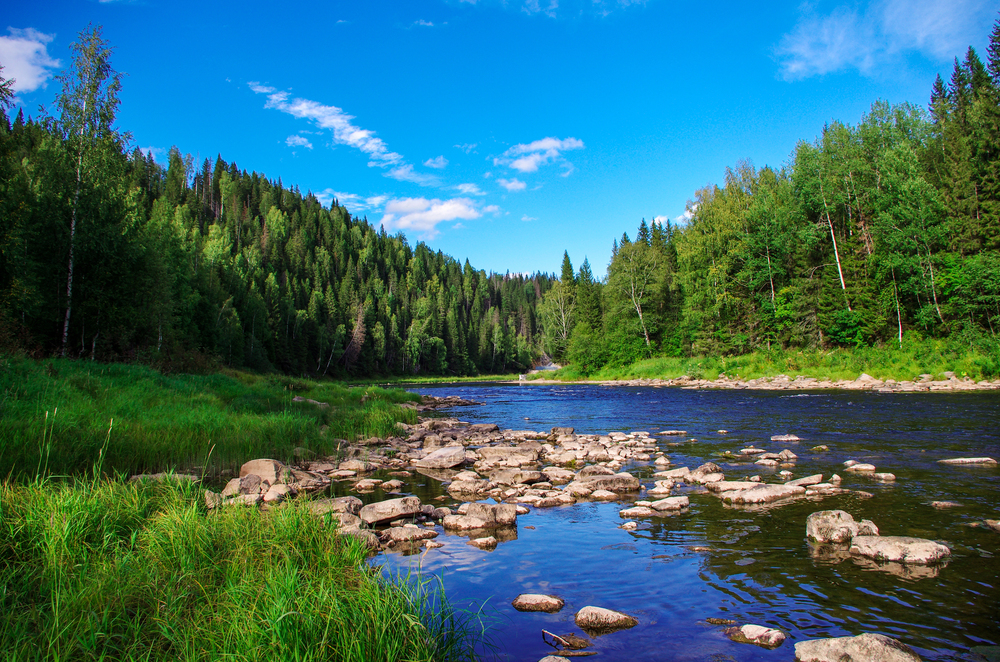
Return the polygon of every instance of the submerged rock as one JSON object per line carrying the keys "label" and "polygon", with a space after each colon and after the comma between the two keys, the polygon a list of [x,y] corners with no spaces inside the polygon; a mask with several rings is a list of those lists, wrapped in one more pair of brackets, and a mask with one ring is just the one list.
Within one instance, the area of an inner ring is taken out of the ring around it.
{"label": "submerged rock", "polygon": [[555,613],[561,610],[565,604],[564,600],[555,596],[540,594],[521,594],[512,602],[512,606],[519,611],[530,612],[538,612]]}
{"label": "submerged rock", "polygon": [[855,637],[844,637],[803,641],[795,644],[795,662],[921,662],[921,658],[909,647],[895,639],[880,634],[866,633]]}
{"label": "submerged rock", "polygon": [[587,631],[602,632],[631,628],[638,624],[638,619],[623,613],[609,609],[591,606],[586,606],[576,613],[574,621],[577,625]]}
{"label": "submerged rock", "polygon": [[903,563],[930,564],[949,556],[951,552],[948,547],[930,540],[901,536],[854,536],[850,550],[852,555],[862,556],[879,561],[891,561]]}

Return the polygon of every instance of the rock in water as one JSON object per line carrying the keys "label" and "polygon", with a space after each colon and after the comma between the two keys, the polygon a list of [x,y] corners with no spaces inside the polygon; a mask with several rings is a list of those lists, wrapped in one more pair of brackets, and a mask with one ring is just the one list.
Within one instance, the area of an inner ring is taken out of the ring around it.
{"label": "rock in water", "polygon": [[419,460],[415,460],[411,463],[416,467],[427,468],[442,469],[454,467],[461,464],[465,461],[465,448],[462,446],[447,446],[442,448],[438,449]]}
{"label": "rock in water", "polygon": [[890,561],[903,563],[930,564],[950,555],[950,549],[944,545],[925,539],[901,536],[854,536],[850,550],[851,555],[863,556],[878,561]]}
{"label": "rock in water", "polygon": [[359,515],[363,521],[370,525],[384,524],[397,519],[414,516],[421,513],[421,503],[418,497],[408,496],[369,504],[360,509]]}
{"label": "rock in water", "polygon": [[878,634],[866,633],[859,636],[811,640],[803,641],[795,644],[795,662],[921,662],[921,658],[910,648],[897,640]]}
{"label": "rock in water", "polygon": [[858,524],[850,514],[842,510],[828,510],[811,513],[807,518],[806,527],[807,537],[821,543],[846,543],[858,534]]}
{"label": "rock in water", "polygon": [[953,465],[989,465],[994,466],[998,464],[996,459],[989,457],[977,457],[975,458],[960,458],[944,459],[937,461],[942,464]]}
{"label": "rock in water", "polygon": [[623,613],[600,607],[586,606],[575,615],[575,623],[583,629],[591,631],[610,631],[631,628],[638,624],[638,620],[633,617]]}
{"label": "rock in water", "polygon": [[521,594],[512,602],[512,606],[519,611],[530,612],[540,612],[555,613],[561,610],[565,604],[564,600],[555,596],[540,594]]}
{"label": "rock in water", "polygon": [[745,490],[725,492],[723,496],[724,501],[735,504],[753,504],[768,503],[782,499],[798,497],[805,494],[805,487],[770,484],[762,484],[757,487]]}
{"label": "rock in water", "polygon": [[770,649],[778,648],[784,641],[787,636],[779,630],[751,624],[747,624],[740,627],[734,627],[726,629],[725,633],[730,639],[739,643],[747,643]]}

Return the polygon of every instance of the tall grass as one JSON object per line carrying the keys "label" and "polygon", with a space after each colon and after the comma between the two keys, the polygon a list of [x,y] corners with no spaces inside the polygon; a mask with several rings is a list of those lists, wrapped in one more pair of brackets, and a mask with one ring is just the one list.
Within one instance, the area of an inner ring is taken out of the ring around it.
{"label": "tall grass", "polygon": [[940,379],[943,372],[950,371],[974,380],[994,379],[1000,376],[1000,342],[982,337],[970,339],[956,338],[945,340],[905,337],[902,346],[892,343],[882,347],[867,347],[824,350],[819,349],[758,351],[747,355],[723,357],[660,357],[643,360],[624,366],[607,366],[590,375],[583,374],[573,365],[546,376],[564,380],[587,379],[610,380],[656,378],[674,378],[684,375],[701,379],[715,379],[722,373],[734,378],[749,379],[787,375],[794,378],[799,375],[829,380],[854,380],[863,372],[879,379],[913,380],[926,373]]}
{"label": "tall grass", "polygon": [[371,661],[472,659],[475,634],[442,597],[428,596],[428,585],[386,580],[365,564],[367,552],[352,538],[342,538],[319,521],[300,500],[266,512],[237,507],[207,514],[199,504],[201,491],[189,483],[163,482],[124,483],[97,478],[58,482],[0,483],[0,658],[11,660],[334,660]]}
{"label": "tall grass", "polygon": [[[104,445],[103,461],[105,470],[132,473],[169,469],[215,472],[236,467],[255,456],[290,461],[299,447],[323,455],[336,453],[340,439],[391,435],[397,421],[415,422],[415,412],[396,406],[417,397],[404,391],[369,387],[348,388],[334,383],[232,372],[206,376],[161,374],[145,367],[60,360],[36,361],[0,357],[0,476],[32,477],[43,468],[49,473],[70,474],[87,469]],[[330,404],[329,408],[292,400],[295,396]],[[109,437],[108,432],[111,420],[115,423]]]}

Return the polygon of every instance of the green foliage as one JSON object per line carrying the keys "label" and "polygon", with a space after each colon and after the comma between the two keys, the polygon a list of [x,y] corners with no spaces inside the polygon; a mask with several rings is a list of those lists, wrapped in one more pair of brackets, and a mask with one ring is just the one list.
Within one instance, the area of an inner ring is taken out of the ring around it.
{"label": "green foliage", "polygon": [[98,479],[60,483],[37,481],[26,485],[0,484],[0,645],[9,659],[198,660],[404,660],[473,659],[471,621],[453,610],[431,584],[405,577],[385,578],[366,565],[367,550],[352,538],[338,536],[332,524],[314,516],[302,499],[265,513],[255,509],[231,508],[206,514],[202,489],[177,481],[125,483]]}
{"label": "green foliage", "polygon": [[[2,396],[0,475],[27,478],[45,466],[48,474],[72,474],[88,469],[101,451],[104,471],[129,474],[160,471],[166,468],[216,475],[223,469],[237,470],[242,463],[254,457],[269,457],[292,462],[298,446],[323,455],[336,455],[341,440],[393,435],[397,422],[415,423],[415,412],[397,405],[417,398],[412,393],[375,388],[347,388],[337,384],[276,376],[260,376],[234,372],[206,376],[161,374],[146,367],[61,360],[39,361],[9,358],[0,360],[0,392]],[[329,404],[328,408],[293,399],[297,397]]]}

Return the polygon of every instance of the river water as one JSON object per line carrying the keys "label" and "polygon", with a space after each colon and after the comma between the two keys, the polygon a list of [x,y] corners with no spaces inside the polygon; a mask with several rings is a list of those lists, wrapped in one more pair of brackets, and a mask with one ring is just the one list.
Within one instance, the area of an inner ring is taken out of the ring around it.
{"label": "river water", "polygon": [[[843,487],[870,492],[870,497],[848,494],[754,510],[727,507],[713,495],[692,493],[690,509],[676,516],[641,519],[637,530],[622,530],[619,511],[641,494],[616,503],[581,502],[570,506],[535,510],[518,518],[517,537],[488,552],[466,545],[467,538],[438,531],[443,547],[410,557],[390,552],[374,559],[392,573],[415,571],[440,577],[452,605],[484,615],[495,650],[483,648],[483,657],[504,660],[536,660],[556,652],[542,640],[542,631],[583,634],[573,623],[574,614],[587,604],[623,611],[639,619],[637,627],[593,638],[597,660],[792,660],[795,641],[876,632],[902,640],[927,660],[960,660],[976,647],[1000,645],[1000,533],[972,524],[1000,517],[1000,469],[946,466],[936,460],[964,456],[1000,456],[1000,396],[996,393],[914,393],[742,391],[588,385],[474,384],[422,386],[411,390],[437,396],[454,395],[486,403],[444,412],[468,422],[496,422],[503,428],[540,430],[569,425],[579,433],[686,430],[686,437],[655,437],[676,468],[717,461],[731,480],[758,473],[772,483],[771,472],[751,463],[731,464],[713,454],[754,444],[775,453],[787,447],[798,455],[795,476],[840,473]],[[805,538],[805,519],[812,511],[843,508],[857,519],[872,519],[885,535],[915,536],[944,542],[953,550],[948,564],[929,568],[856,562],[847,556],[818,554]],[[774,651],[730,641],[709,617],[779,628],[789,638]],[[519,613],[509,605],[519,593],[545,593],[562,597],[567,603],[559,614]],[[871,463],[897,476],[895,483],[881,483],[842,471],[848,459]],[[417,475],[405,489],[427,502],[445,492],[438,481]],[[652,463],[637,463],[623,467],[651,486]],[[770,442],[770,436],[789,432],[803,438],[796,444]],[[961,506],[939,511],[930,501],[957,501]],[[820,443],[830,447],[826,452],[809,450]],[[375,493],[365,501],[392,496]]]}

